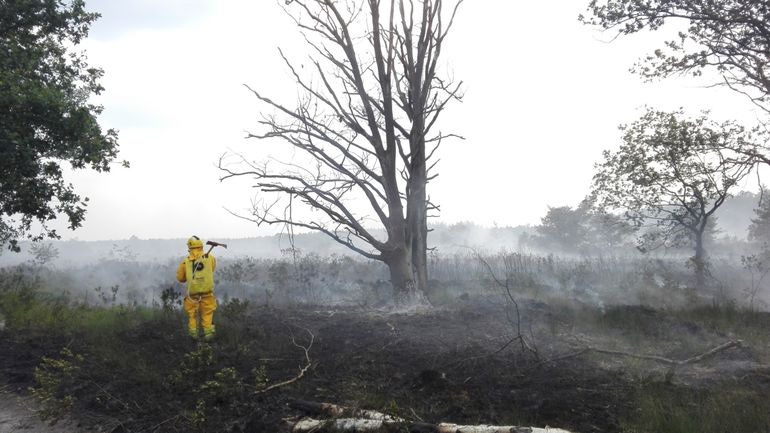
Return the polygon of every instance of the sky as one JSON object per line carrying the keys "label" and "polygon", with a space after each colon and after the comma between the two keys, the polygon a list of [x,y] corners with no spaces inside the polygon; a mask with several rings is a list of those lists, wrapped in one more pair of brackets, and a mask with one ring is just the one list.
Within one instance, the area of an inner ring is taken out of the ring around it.
{"label": "sky", "polygon": [[[80,47],[87,52],[90,64],[106,71],[101,83],[107,89],[95,100],[104,106],[101,125],[119,130],[120,156],[132,165],[127,169],[116,164],[111,173],[69,172],[68,178],[89,201],[85,223],[76,232],[62,230],[63,238],[83,240],[181,238],[196,234],[206,239],[261,236],[278,232],[280,227],[260,226],[233,216],[228,212],[245,213],[256,193],[249,179],[218,181],[222,174],[215,166],[222,155],[239,153],[256,162],[267,158],[270,146],[245,138],[247,131],[256,131],[260,113],[270,113],[243,85],[250,86],[279,101],[293,102],[298,94],[277,47],[300,64],[309,55],[297,29],[281,7],[283,0],[88,0],[87,9],[103,14]],[[680,78],[648,83],[628,71],[635,61],[660,46],[663,34],[646,34],[612,40],[614,36],[577,22],[588,1],[513,2],[509,0],[466,0],[460,7],[454,28],[445,43],[443,73],[464,82],[464,101],[450,106],[442,116],[441,130],[466,137],[441,145],[437,178],[429,184],[429,197],[442,207],[438,221],[450,224],[468,221],[490,226],[537,225],[549,206],[577,205],[588,192],[594,168],[604,149],[616,149],[620,143],[619,125],[635,121],[645,105],[669,111],[681,107],[693,115],[707,108],[717,120],[735,119],[752,125],[760,114],[745,98],[727,90],[705,87],[711,81]],[[746,189],[756,188],[747,180]]]}

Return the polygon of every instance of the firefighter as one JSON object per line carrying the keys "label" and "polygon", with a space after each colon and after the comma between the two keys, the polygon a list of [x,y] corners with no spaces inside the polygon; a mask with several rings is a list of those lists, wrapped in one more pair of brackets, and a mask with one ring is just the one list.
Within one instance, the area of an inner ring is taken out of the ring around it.
{"label": "firefighter", "polygon": [[216,259],[212,254],[203,254],[203,242],[196,236],[192,236],[187,242],[189,254],[178,267],[176,276],[178,281],[187,283],[187,294],[184,300],[184,308],[188,315],[188,330],[191,337],[198,339],[199,335],[198,322],[200,317],[200,326],[203,330],[203,339],[210,340],[215,336],[215,327],[213,323],[213,315],[217,306],[216,299],[213,292],[214,288],[214,272],[216,268]]}

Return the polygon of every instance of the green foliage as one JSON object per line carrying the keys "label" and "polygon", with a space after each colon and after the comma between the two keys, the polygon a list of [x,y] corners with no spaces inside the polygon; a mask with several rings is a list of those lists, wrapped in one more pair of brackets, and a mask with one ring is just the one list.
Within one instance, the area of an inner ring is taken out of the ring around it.
{"label": "green foliage", "polygon": [[217,397],[223,397],[242,387],[242,383],[239,378],[236,370],[231,367],[226,367],[214,374],[214,379],[203,382],[198,388],[199,393]]}
{"label": "green foliage", "polygon": [[[4,176],[0,185],[0,245],[8,243],[11,249],[18,251],[18,238],[25,236],[38,240],[47,237],[58,238],[56,231],[47,227],[47,223],[63,213],[72,229],[79,227],[84,219],[87,198],[81,198],[63,178],[62,163],[67,163],[76,169],[89,167],[97,171],[108,171],[117,154],[117,132],[112,129],[103,132],[96,118],[103,108],[88,101],[92,95],[98,95],[103,89],[98,82],[104,72],[87,65],[85,54],[73,50],[87,35],[89,26],[99,15],[86,12],[82,0],[67,2],[55,0],[12,0],[3,2],[0,17],[0,97],[0,169]],[[34,221],[41,225],[40,233],[32,233]]]}
{"label": "green foliage", "polygon": [[68,293],[47,293],[40,290],[39,276],[22,268],[14,271],[0,270],[0,313],[6,317],[6,326],[10,329],[36,330],[41,332],[72,333],[92,332],[97,335],[107,330],[124,329],[158,315],[159,311],[140,306],[118,305],[113,301],[119,287],[113,286],[109,293],[99,290],[101,301],[107,307],[102,308],[74,302]]}
{"label": "green foliage", "polygon": [[540,246],[551,250],[575,253],[601,252],[611,248],[616,248],[624,244],[629,236],[633,233],[633,227],[622,218],[609,213],[597,212],[591,207],[589,202],[584,201],[575,210],[568,206],[556,207],[548,207],[548,212],[541,220],[541,224],[535,227],[538,235],[535,239]]}
{"label": "green foliage", "polygon": [[[387,407],[384,412],[385,414],[397,419],[402,419],[406,418],[397,404],[396,400],[392,399],[389,402]],[[409,433],[410,429],[406,423],[402,423],[394,426],[393,431],[400,433]]]}
{"label": "green foliage", "polygon": [[169,313],[181,306],[182,301],[182,297],[180,292],[176,290],[172,285],[167,288],[163,289],[160,296],[161,300],[161,305],[162,309],[165,313]]}
{"label": "green foliage", "polygon": [[[8,327],[0,332],[9,337],[10,353],[40,353],[40,363],[34,371],[25,372],[35,383],[32,391],[44,407],[46,416],[57,417],[72,410],[83,418],[109,424],[118,419],[125,431],[152,431],[151,426],[170,419],[166,428],[175,423],[180,430],[157,430],[162,431],[242,431],[237,424],[255,410],[254,390],[264,389],[268,379],[267,365],[253,360],[254,346],[245,330],[247,302],[231,301],[230,310],[239,320],[223,322],[222,329],[242,338],[217,340],[213,346],[206,343],[192,344],[186,336],[182,314],[155,309],[143,308],[111,303],[110,290],[106,295],[109,302],[106,306],[90,306],[74,302],[65,295],[55,297],[39,290],[37,279],[21,272],[11,272],[0,269],[0,313],[7,315]],[[36,267],[23,268],[38,271]]]}
{"label": "green foliage", "polygon": [[543,244],[547,247],[559,249],[572,249],[585,244],[587,235],[587,229],[584,224],[586,216],[582,209],[573,209],[569,206],[555,207],[549,207],[546,214],[541,220],[541,224],[536,229]]}
{"label": "green foliage", "polygon": [[267,374],[267,370],[265,362],[260,362],[259,366],[252,369],[251,374],[254,379],[253,384],[256,390],[262,390],[267,387],[269,380]]}
{"label": "green foliage", "polygon": [[629,433],[655,432],[660,433],[720,433],[729,431],[740,432],[767,432],[770,428],[770,403],[764,394],[740,386],[726,385],[710,389],[687,389],[660,383],[648,383],[641,385],[637,392],[637,408],[632,417],[624,422],[623,431]]}
{"label": "green foliage", "polygon": [[768,110],[767,66],[770,62],[770,4],[766,1],[722,0],[717,2],[710,0],[592,0],[589,4],[590,17],[581,16],[581,22],[613,30],[622,35],[632,34],[645,30],[657,30],[669,21],[683,21],[686,27],[641,61],[635,68],[636,72],[649,79],[687,74],[698,76],[704,70],[713,70],[723,76],[723,84],[750,97],[752,101],[764,109]]}
{"label": "green foliage", "polygon": [[749,171],[742,158],[723,150],[738,142],[750,142],[753,138],[752,133],[732,122],[720,124],[710,121],[703,115],[694,119],[685,119],[681,111],[667,113],[649,109],[642,117],[632,124],[623,126],[623,142],[617,152],[604,151],[604,162],[598,164],[593,181],[593,194],[598,208],[610,210],[621,210],[637,225],[655,224],[672,242],[692,238],[694,232],[704,230],[708,219],[727,197],[730,191]]}
{"label": "green foliage", "polygon": [[242,413],[252,408],[254,390],[263,389],[268,380],[264,363],[252,369],[250,378],[242,376],[234,366],[222,366],[223,357],[208,343],[199,343],[195,349],[185,354],[180,365],[173,370],[166,380],[169,391],[179,395],[184,395],[189,409],[182,409],[183,416],[190,421],[191,426],[199,431],[229,431],[228,425],[237,421],[233,414]]}
{"label": "green foliage", "polygon": [[755,139],[754,134],[733,122],[717,123],[709,120],[705,115],[692,119],[684,118],[682,111],[668,113],[649,109],[639,120],[623,127],[623,143],[617,152],[604,151],[604,161],[597,165],[597,172],[593,178],[592,195],[596,207],[607,212],[621,212],[638,227],[648,227],[640,239],[643,250],[665,246],[691,245],[695,251],[693,259],[696,277],[696,287],[702,288],[706,264],[704,241],[714,214],[727,198],[738,182],[746,176],[753,165],[751,159],[731,150]]}
{"label": "green foliage", "polygon": [[43,357],[41,364],[34,369],[34,378],[37,385],[31,389],[32,395],[42,404],[42,417],[56,419],[69,412],[75,400],[74,396],[67,391],[75,385],[82,364],[84,360],[83,356],[73,353],[68,347],[61,350],[59,358]]}
{"label": "green foliage", "polygon": [[209,344],[203,343],[198,345],[197,349],[185,354],[182,362],[178,370],[173,373],[173,377],[178,381],[186,381],[187,377],[197,377],[209,370],[214,361],[214,352],[212,348]]}

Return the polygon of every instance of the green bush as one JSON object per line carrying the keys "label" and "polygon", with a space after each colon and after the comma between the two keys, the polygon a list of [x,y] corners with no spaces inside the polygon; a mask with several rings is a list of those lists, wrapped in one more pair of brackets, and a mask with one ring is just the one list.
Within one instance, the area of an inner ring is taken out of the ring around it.
{"label": "green bush", "polygon": [[35,368],[33,373],[36,385],[29,390],[42,406],[41,416],[46,419],[57,419],[66,414],[70,411],[76,398],[71,392],[78,381],[78,375],[84,360],[83,356],[75,354],[68,347],[61,350],[59,358],[43,357],[42,362]]}

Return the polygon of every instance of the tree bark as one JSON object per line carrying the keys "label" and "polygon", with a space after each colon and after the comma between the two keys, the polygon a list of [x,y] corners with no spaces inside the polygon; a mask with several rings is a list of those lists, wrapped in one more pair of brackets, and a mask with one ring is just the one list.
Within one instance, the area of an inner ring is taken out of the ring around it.
{"label": "tree bark", "polygon": [[385,262],[389,269],[391,282],[393,286],[394,296],[395,303],[397,307],[408,307],[417,303],[420,298],[415,282],[412,264],[412,260],[411,250],[404,247],[397,247],[386,255]]}
{"label": "tree bark", "polygon": [[[441,48],[462,0],[457,0],[449,14],[442,13],[443,0],[362,1],[320,1],[299,2],[291,14],[300,28],[308,31],[312,62],[322,85],[313,83],[280,52],[304,96],[295,108],[283,105],[249,88],[264,103],[278,111],[278,116],[264,116],[260,123],[266,130],[248,137],[262,139],[281,138],[291,147],[317,163],[316,170],[306,170],[293,162],[276,164],[276,169],[241,158],[246,170],[234,170],[220,158],[219,168],[225,172],[222,180],[238,176],[254,176],[261,194],[288,197],[290,210],[293,196],[302,205],[321,212],[303,220],[295,220],[291,212],[280,213],[281,206],[260,197],[247,220],[261,223],[286,225],[324,233],[338,243],[367,258],[384,262],[389,268],[397,306],[427,305],[427,218],[428,208],[426,188],[431,167],[427,164],[444,134],[430,132],[448,102],[461,99],[460,86],[435,75]],[[363,223],[362,218],[373,218],[388,235],[384,240]],[[363,197],[369,208],[361,212],[352,208],[350,197]],[[426,143],[437,145],[426,152]]]}
{"label": "tree bark", "polygon": [[428,277],[427,262],[427,194],[426,190],[427,178],[424,139],[422,145],[413,146],[413,155],[410,180],[408,207],[408,215],[412,252],[412,262],[414,269],[417,289],[423,293],[427,292]]}
{"label": "tree bark", "polygon": [[705,250],[703,246],[703,240],[705,228],[705,220],[702,228],[695,233],[695,254],[693,257],[693,261],[695,277],[695,289],[699,292],[703,290],[705,286],[706,271],[705,256]]}

